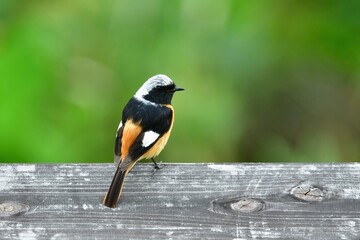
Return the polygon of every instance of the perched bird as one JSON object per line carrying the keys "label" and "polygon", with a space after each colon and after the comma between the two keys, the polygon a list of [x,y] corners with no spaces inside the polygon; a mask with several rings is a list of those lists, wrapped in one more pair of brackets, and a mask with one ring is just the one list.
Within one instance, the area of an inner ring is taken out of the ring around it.
{"label": "perched bird", "polygon": [[114,154],[114,160],[117,164],[117,168],[113,179],[108,191],[103,200],[104,205],[111,208],[115,208],[120,197],[122,190],[125,177],[133,167],[138,160],[145,159],[152,159],[157,169],[160,168],[154,159],[164,148],[169,138],[172,128],[174,120],[174,111],[171,102],[174,92],[184,90],[183,88],[176,87],[175,83],[170,78],[165,75],[160,74],[149,78],[129,101],[126,105],[123,111],[121,120],[116,134]]}

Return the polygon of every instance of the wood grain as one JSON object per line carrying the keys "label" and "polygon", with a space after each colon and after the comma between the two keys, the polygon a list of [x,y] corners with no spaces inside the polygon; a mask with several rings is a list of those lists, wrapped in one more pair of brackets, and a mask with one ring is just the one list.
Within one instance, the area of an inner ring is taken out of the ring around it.
{"label": "wood grain", "polygon": [[137,164],[127,178],[118,208],[110,209],[103,206],[101,201],[112,179],[115,169],[113,164],[28,165],[24,164],[0,164],[0,239],[238,239],[335,239],[360,239],[360,164],[333,164],[169,164],[152,176],[153,164]]}

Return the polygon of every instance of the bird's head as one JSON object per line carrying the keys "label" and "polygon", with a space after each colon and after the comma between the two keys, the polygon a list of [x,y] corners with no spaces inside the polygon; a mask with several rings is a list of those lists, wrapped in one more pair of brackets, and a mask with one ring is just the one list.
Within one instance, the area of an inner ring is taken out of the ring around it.
{"label": "bird's head", "polygon": [[136,91],[135,97],[141,100],[145,100],[155,104],[171,104],[171,102],[174,92],[184,90],[183,88],[176,87],[175,83],[167,76],[162,74],[160,74],[152,77],[147,80],[140,88],[137,92]]}

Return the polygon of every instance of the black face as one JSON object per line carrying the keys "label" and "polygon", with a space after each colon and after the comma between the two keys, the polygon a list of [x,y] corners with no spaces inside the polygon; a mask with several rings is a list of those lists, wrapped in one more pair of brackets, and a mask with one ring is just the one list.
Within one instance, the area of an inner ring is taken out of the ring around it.
{"label": "black face", "polygon": [[175,84],[171,84],[173,85],[162,86],[158,86],[154,88],[145,96],[144,97],[145,99],[150,101],[154,103],[161,104],[171,104],[171,102],[174,92],[177,91],[184,90],[181,88],[177,88]]}

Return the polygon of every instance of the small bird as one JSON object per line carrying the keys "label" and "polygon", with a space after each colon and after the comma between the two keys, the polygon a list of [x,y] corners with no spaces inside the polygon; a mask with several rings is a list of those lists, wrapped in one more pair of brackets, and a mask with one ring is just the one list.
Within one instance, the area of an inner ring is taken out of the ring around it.
{"label": "small bird", "polygon": [[122,115],[122,119],[118,127],[115,141],[114,156],[114,162],[117,163],[117,168],[111,184],[108,191],[103,199],[103,204],[110,208],[115,208],[120,197],[122,190],[125,178],[138,160],[145,159],[151,159],[155,165],[155,169],[162,168],[155,162],[154,158],[159,155],[167,143],[174,123],[174,109],[171,104],[172,97],[176,91],[180,91],[185,89],[177,87],[173,81],[166,75],[160,74],[152,77],[146,81],[129,101],[124,108]]}

